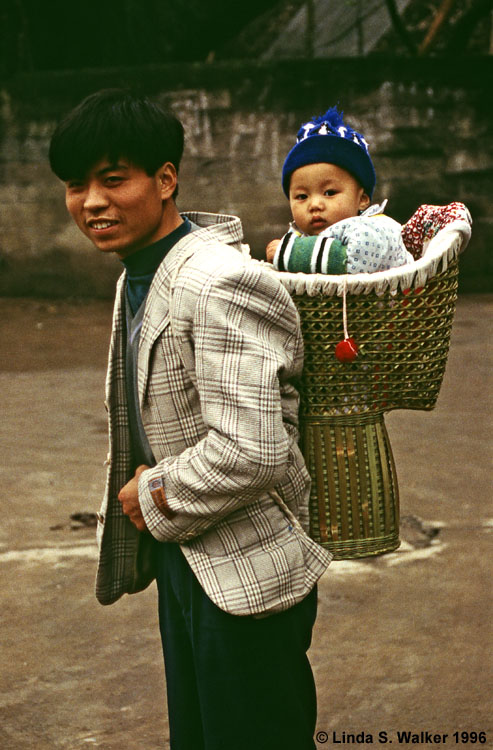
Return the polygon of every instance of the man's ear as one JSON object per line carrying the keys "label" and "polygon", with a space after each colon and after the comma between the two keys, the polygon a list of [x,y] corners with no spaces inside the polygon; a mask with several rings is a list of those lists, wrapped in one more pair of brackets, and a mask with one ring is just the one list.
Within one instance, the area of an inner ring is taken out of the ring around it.
{"label": "man's ear", "polygon": [[369,196],[364,192],[362,192],[360,199],[359,209],[362,211],[366,210],[370,205],[371,201]]}
{"label": "man's ear", "polygon": [[162,200],[167,200],[173,196],[177,187],[178,179],[175,166],[170,162],[166,162],[158,169],[156,173],[160,183],[161,194]]}

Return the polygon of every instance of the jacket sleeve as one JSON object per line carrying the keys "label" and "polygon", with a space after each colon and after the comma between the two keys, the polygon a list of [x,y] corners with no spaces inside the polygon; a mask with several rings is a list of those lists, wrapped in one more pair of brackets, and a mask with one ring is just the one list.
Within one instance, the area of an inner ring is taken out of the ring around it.
{"label": "jacket sleeve", "polygon": [[302,237],[289,233],[282,238],[274,259],[274,264],[277,269],[293,272],[336,274],[384,271],[414,261],[413,256],[407,252],[401,237],[401,225],[384,214],[370,217],[352,217],[336,223],[329,228],[322,235]]}
{"label": "jacket sleeve", "polygon": [[291,445],[295,439],[298,397],[290,381],[292,376],[301,374],[303,352],[298,314],[290,296],[275,277],[253,264],[239,264],[207,279],[206,283],[188,278],[181,281],[182,292],[177,288],[174,324],[178,344],[193,351],[194,367],[193,378],[198,392],[206,433],[203,439],[177,456],[166,458],[142,474],[139,481],[139,498],[146,524],[154,537],[161,541],[187,541],[202,533],[228,515],[258,498],[261,493],[273,487],[283,478],[292,459]]}

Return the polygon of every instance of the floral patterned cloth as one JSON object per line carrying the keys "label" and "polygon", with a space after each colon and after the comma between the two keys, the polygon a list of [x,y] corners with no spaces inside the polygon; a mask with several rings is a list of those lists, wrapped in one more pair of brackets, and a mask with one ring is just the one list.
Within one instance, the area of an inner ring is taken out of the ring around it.
{"label": "floral patterned cloth", "polygon": [[471,225],[472,221],[470,213],[466,206],[459,202],[453,202],[444,206],[440,206],[424,204],[419,208],[402,228],[402,238],[407,249],[415,259],[422,257],[430,240],[444,227],[454,221],[459,220],[465,221]]}

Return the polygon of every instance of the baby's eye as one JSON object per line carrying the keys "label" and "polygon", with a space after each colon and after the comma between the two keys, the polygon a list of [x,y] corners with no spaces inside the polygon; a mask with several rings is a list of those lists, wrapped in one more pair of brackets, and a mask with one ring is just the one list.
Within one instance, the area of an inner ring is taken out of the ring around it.
{"label": "baby's eye", "polygon": [[337,191],[333,189],[327,189],[324,194],[328,196],[335,196]]}
{"label": "baby's eye", "polygon": [[306,200],[307,196],[307,195],[303,193],[299,193],[295,195],[295,200],[302,201],[302,200]]}

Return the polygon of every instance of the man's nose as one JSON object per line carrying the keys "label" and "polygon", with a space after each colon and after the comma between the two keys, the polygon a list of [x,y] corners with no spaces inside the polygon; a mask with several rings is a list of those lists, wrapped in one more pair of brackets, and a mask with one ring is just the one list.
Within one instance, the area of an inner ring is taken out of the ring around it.
{"label": "man's nose", "polygon": [[93,183],[88,185],[84,199],[84,207],[86,210],[93,211],[106,207],[108,203],[107,195],[104,187],[98,184]]}

